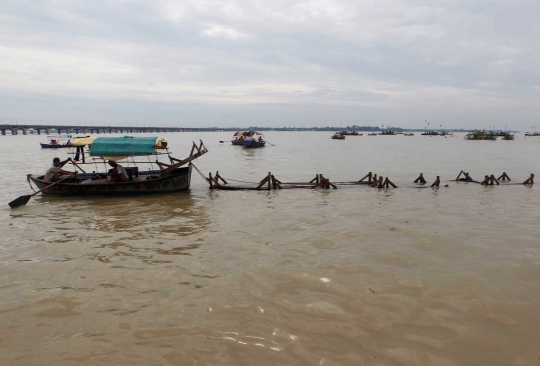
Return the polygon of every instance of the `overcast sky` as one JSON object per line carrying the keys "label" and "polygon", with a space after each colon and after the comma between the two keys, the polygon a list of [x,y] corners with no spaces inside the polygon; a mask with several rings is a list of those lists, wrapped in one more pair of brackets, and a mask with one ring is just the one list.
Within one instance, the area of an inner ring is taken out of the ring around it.
{"label": "overcast sky", "polygon": [[500,128],[530,130],[540,116],[540,2],[536,0],[355,0],[348,1],[233,0],[74,1],[2,0],[0,6],[0,123],[19,121],[137,125],[220,126],[307,126],[388,125],[423,129],[427,119],[431,127]]}

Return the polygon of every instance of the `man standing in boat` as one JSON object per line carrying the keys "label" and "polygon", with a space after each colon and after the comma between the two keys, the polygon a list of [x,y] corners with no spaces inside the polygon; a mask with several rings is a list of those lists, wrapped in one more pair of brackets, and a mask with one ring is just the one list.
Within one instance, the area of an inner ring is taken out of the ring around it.
{"label": "man standing in boat", "polygon": [[109,179],[111,183],[122,182],[128,181],[128,174],[124,167],[118,164],[113,160],[108,160],[108,164],[113,168],[109,170]]}

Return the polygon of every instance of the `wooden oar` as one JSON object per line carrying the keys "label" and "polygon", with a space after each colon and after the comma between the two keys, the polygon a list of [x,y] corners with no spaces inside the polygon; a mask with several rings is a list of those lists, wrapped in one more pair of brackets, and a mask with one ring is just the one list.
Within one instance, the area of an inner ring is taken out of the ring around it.
{"label": "wooden oar", "polygon": [[31,195],[29,195],[21,196],[14,200],[8,203],[8,205],[12,208],[16,208],[25,205],[30,199],[30,198],[47,189],[75,175],[77,173],[73,173],[75,174],[69,175],[39,190]]}
{"label": "wooden oar", "polygon": [[86,174],[86,173],[78,164],[73,161],[70,162],[74,165],[79,169],[85,174]]}
{"label": "wooden oar", "polygon": [[277,146],[267,141],[265,142],[273,146]]}

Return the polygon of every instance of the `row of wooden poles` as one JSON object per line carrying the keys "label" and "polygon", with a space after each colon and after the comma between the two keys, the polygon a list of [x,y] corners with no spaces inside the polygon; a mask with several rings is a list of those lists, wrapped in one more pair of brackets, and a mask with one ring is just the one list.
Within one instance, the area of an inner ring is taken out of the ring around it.
{"label": "row of wooden poles", "polygon": [[[329,178],[324,177],[323,174],[318,174],[308,183],[284,183],[280,181],[270,172],[253,188],[246,188],[230,186],[226,180],[217,171],[216,174],[209,173],[208,178],[204,177],[210,185],[210,189],[242,189],[267,190],[289,188],[315,188],[328,189],[332,188],[337,189],[337,185],[359,185],[363,184],[372,187],[381,189],[398,188],[388,177],[379,176],[371,172],[358,181],[352,182],[331,182]],[[500,185],[500,181],[504,182],[511,181],[510,177],[504,171],[497,179],[493,174],[485,176],[482,181],[477,181],[472,178],[469,173],[462,170],[454,181],[461,181],[465,182],[478,183],[482,185]],[[427,184],[422,172],[413,182],[417,184]],[[521,184],[528,185],[534,184],[534,173]],[[436,176],[435,180],[429,187],[439,187],[441,183],[440,176]],[[247,184],[252,182],[243,182]]]}
{"label": "row of wooden poles", "polygon": [[[469,173],[462,170],[454,181],[462,181],[479,183],[482,185],[500,185],[500,181],[504,182],[508,181],[508,182],[512,181],[505,171],[497,179],[494,174],[489,175],[485,175],[483,180],[480,182],[473,179],[469,174]],[[525,185],[530,185],[534,184],[534,174],[531,173],[529,178],[525,180],[522,184]]]}

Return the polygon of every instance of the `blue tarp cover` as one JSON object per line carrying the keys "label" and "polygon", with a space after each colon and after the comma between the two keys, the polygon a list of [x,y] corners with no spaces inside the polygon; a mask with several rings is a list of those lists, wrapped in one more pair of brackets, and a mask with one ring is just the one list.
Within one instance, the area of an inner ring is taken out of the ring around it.
{"label": "blue tarp cover", "polygon": [[137,155],[148,155],[154,153],[154,148],[156,145],[157,137],[136,137],[127,136],[123,137],[99,137],[94,140],[90,148],[90,156],[102,156],[111,157]]}

